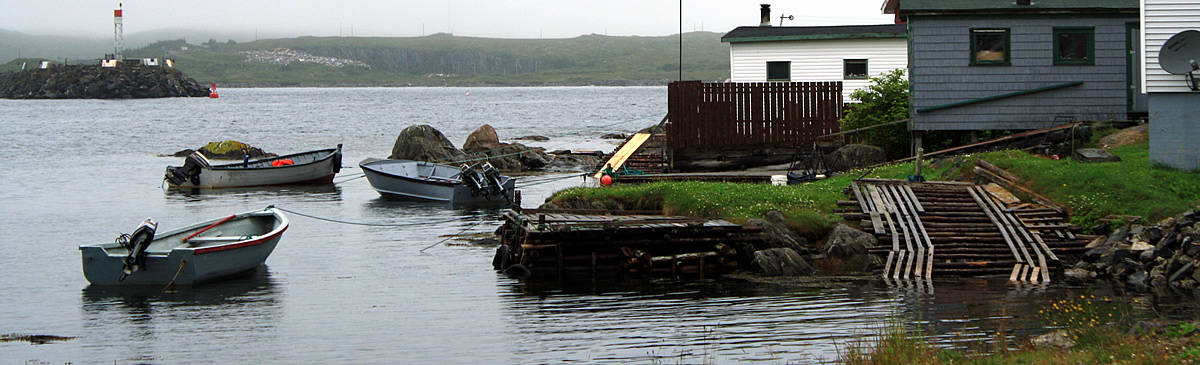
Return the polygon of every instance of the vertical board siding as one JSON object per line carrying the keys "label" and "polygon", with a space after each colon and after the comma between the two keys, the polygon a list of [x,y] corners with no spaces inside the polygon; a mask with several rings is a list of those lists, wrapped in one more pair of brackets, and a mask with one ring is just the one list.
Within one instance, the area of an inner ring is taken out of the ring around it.
{"label": "vertical board siding", "polygon": [[1158,64],[1158,54],[1164,43],[1172,36],[1184,30],[1200,30],[1200,1],[1192,0],[1143,0],[1142,9],[1144,21],[1141,28],[1144,32],[1143,47],[1142,53],[1144,58],[1143,79],[1145,83],[1145,92],[1192,92],[1185,84],[1185,76],[1169,74]]}
{"label": "vertical board siding", "polygon": [[774,146],[801,146],[813,143],[819,136],[837,132],[843,106],[841,82],[770,82],[748,83],[704,83],[697,81],[672,82],[668,88],[669,122],[667,126],[667,142],[672,149],[712,149],[735,146],[769,147]]}
{"label": "vertical board siding", "polygon": [[730,44],[730,73],[732,82],[766,82],[766,61],[791,61],[791,82],[817,82],[833,80],[842,80],[844,88],[842,94],[843,102],[850,102],[849,94],[856,90],[869,86],[869,80],[843,80],[843,59],[868,59],[868,76],[873,77],[891,70],[907,68],[907,42],[905,38],[871,38],[867,39],[837,39],[736,43]]}
{"label": "vertical board siding", "polygon": [[[912,103],[914,130],[930,130],[1036,129],[1075,120],[1125,119],[1127,108],[1126,22],[1136,21],[1136,17],[1047,17],[1004,18],[997,16],[944,18],[915,16],[910,18]],[[1053,27],[1095,27],[1095,65],[1053,65]],[[971,28],[1009,28],[1011,43],[1011,66],[970,66],[969,32]],[[928,112],[916,111],[925,108],[1082,80],[1083,85]]]}

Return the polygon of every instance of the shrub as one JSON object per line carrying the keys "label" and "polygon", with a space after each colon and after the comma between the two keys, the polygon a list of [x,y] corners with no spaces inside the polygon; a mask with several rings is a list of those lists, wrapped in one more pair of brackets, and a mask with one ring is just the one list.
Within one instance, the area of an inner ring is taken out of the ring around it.
{"label": "shrub", "polygon": [[[841,120],[841,130],[847,130],[872,126],[909,118],[909,81],[904,77],[905,71],[901,69],[895,69],[870,79],[871,84],[867,88],[856,90],[849,97],[859,103],[851,104],[848,111]],[[883,148],[890,158],[907,156],[909,149],[909,134],[904,123],[862,132],[857,135],[863,137],[866,143]]]}

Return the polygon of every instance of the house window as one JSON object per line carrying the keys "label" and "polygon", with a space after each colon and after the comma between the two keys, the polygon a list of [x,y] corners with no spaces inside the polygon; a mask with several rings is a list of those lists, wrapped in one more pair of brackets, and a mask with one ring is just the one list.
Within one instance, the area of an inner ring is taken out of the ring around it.
{"label": "house window", "polygon": [[1094,65],[1094,28],[1090,27],[1057,27],[1053,29],[1053,39],[1054,61],[1054,65]]}
{"label": "house window", "polygon": [[867,59],[844,59],[843,66],[843,78],[846,80],[859,80],[868,78],[868,63]]}
{"label": "house window", "polygon": [[767,81],[790,81],[790,61],[775,61],[773,62],[767,62]]}
{"label": "house window", "polygon": [[996,65],[1004,66],[1010,65],[1010,35],[1009,29],[970,29],[970,38],[971,55],[970,64],[973,66]]}

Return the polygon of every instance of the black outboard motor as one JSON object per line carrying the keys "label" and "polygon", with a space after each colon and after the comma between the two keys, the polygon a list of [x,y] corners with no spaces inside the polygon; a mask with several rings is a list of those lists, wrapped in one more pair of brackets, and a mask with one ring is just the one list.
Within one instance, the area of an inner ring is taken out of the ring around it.
{"label": "black outboard motor", "polygon": [[131,234],[118,236],[117,241],[129,251],[123,263],[123,269],[118,281],[123,281],[127,276],[144,268],[145,268],[145,260],[146,250],[152,241],[158,224],[154,220],[147,218]]}
{"label": "black outboard motor", "polygon": [[507,199],[508,199],[508,195],[503,186],[501,176],[497,169],[489,163],[485,162],[482,166],[483,174],[488,184],[487,188],[490,194],[495,195],[500,195]]}
{"label": "black outboard motor", "polygon": [[477,196],[481,193],[485,195],[488,193],[487,189],[487,185],[484,177],[481,173],[470,166],[464,164],[461,168],[460,176],[462,181],[471,191],[473,196]]}
{"label": "black outboard motor", "polygon": [[195,186],[200,184],[199,176],[202,168],[211,166],[208,159],[199,151],[195,151],[186,158],[182,167],[168,167],[165,178],[175,185],[180,185],[187,181],[191,181]]}

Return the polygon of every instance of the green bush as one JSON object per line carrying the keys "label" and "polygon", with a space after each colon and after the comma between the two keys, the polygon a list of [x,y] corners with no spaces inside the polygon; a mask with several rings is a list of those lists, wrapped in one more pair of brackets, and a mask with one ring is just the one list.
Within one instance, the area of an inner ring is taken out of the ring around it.
{"label": "green bush", "polygon": [[[841,130],[848,130],[876,125],[909,118],[909,81],[904,77],[905,69],[895,69],[870,79],[871,83],[867,88],[853,91],[850,96],[856,103],[851,105],[841,120]],[[906,124],[902,123],[886,127],[865,131],[855,135],[868,144],[883,148],[891,159],[908,155],[910,142]]]}

